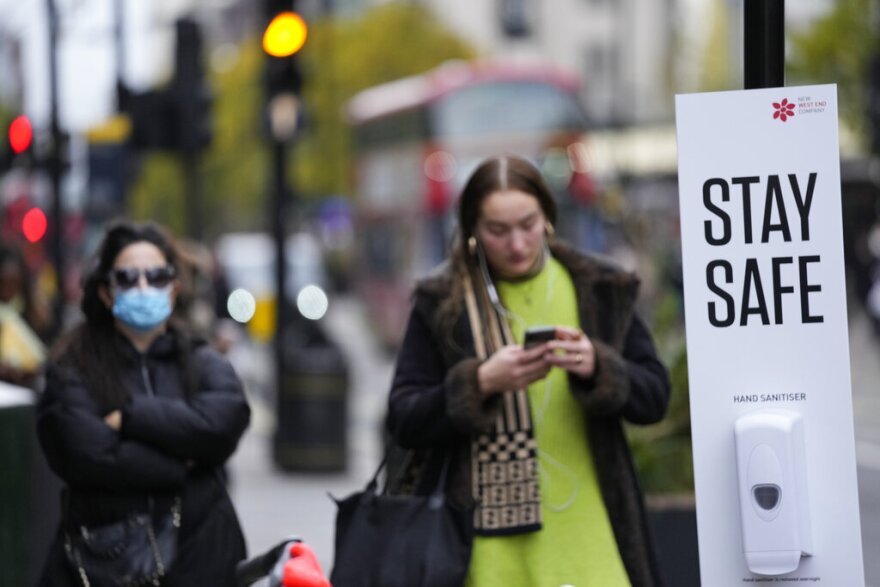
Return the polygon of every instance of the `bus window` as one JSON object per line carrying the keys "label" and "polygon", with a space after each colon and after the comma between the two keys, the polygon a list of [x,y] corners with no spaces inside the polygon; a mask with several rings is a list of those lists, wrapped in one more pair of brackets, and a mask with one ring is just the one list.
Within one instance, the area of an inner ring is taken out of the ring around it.
{"label": "bus window", "polygon": [[424,109],[413,109],[396,113],[394,116],[389,116],[369,121],[359,126],[355,135],[355,143],[356,149],[360,150],[381,145],[401,143],[414,140],[423,140],[427,135],[427,123]]}
{"label": "bus window", "polygon": [[434,110],[435,133],[438,137],[451,138],[468,136],[522,133],[544,133],[553,129],[586,129],[586,120],[573,96],[562,91],[557,87],[543,83],[521,82],[495,82],[461,88],[438,101]]}
{"label": "bus window", "polygon": [[566,192],[576,170],[569,154],[576,153],[588,125],[577,99],[578,76],[542,65],[460,63],[445,65],[426,73],[364,90],[351,100],[347,110],[355,139],[354,167],[359,260],[353,284],[364,300],[379,338],[390,348],[400,343],[407,316],[406,309],[414,283],[444,259],[455,223],[455,201],[469,173],[483,158],[505,152],[515,153],[538,162],[560,158],[553,188],[572,223],[583,214],[584,205]]}

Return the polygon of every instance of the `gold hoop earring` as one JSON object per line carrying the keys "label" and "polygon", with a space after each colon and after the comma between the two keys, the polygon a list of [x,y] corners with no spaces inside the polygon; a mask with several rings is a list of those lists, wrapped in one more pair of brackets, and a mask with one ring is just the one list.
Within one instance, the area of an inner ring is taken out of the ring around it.
{"label": "gold hoop earring", "polygon": [[476,254],[477,248],[477,242],[476,237],[470,236],[467,242],[468,251],[472,256]]}
{"label": "gold hoop earring", "polygon": [[555,229],[552,224],[548,221],[546,222],[545,223],[545,231],[547,235],[547,236],[551,238],[555,236]]}

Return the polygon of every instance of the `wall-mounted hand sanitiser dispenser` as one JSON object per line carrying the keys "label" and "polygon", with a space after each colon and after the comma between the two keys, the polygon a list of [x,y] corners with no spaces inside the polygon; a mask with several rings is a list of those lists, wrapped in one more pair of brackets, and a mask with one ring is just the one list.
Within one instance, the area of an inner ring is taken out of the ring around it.
{"label": "wall-mounted hand sanitiser dispenser", "polygon": [[812,541],[806,469],[803,418],[799,413],[790,410],[774,409],[753,412],[739,418],[735,424],[735,436],[743,543],[747,565],[752,573],[764,575],[779,575],[796,571],[802,556],[812,556]]}

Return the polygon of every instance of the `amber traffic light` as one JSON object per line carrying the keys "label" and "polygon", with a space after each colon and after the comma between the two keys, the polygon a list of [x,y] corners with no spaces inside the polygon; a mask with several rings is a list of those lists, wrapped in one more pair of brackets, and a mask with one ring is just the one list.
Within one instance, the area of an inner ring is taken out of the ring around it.
{"label": "amber traffic light", "polygon": [[303,47],[307,38],[307,26],[304,20],[297,13],[290,11],[285,11],[275,15],[269,23],[264,32],[262,42],[264,51],[269,55],[280,58],[292,56]]}

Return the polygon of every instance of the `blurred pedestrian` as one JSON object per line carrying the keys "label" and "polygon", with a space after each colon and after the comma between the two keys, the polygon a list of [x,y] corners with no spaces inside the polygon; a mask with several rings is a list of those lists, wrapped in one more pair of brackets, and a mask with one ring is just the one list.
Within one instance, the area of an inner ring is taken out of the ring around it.
{"label": "blurred pedestrian", "polygon": [[181,313],[193,327],[198,334],[209,340],[213,347],[223,355],[229,354],[233,346],[243,338],[242,327],[230,317],[227,307],[230,290],[224,269],[211,248],[197,241],[191,240],[185,240],[178,242],[185,261],[185,268],[179,276],[181,287],[174,313]]}
{"label": "blurred pedestrian", "polygon": [[46,351],[41,336],[47,332],[49,324],[48,310],[35,291],[28,272],[24,257],[19,249],[5,243],[0,243],[0,380],[18,385],[29,386],[33,385],[45,359]]}
{"label": "blurred pedestrian", "polygon": [[[180,523],[176,555],[161,586],[232,585],[235,563],[245,557],[245,543],[237,516],[225,487],[221,470],[249,422],[249,409],[237,376],[228,362],[207,345],[195,342],[183,326],[170,320],[178,289],[179,257],[170,239],[156,225],[119,222],[107,229],[90,271],[86,274],[81,306],[86,320],[64,337],[54,349],[47,372],[45,391],[38,405],[38,434],[50,465],[66,484],[65,513],[39,586],[80,586],[82,573],[77,556],[66,556],[65,546],[78,536],[101,536],[101,529],[140,512],[173,512]],[[107,567],[126,546],[125,542],[104,544]],[[103,587],[103,583],[91,577],[91,587]]]}
{"label": "blurred pedestrian", "polygon": [[[422,492],[434,486],[447,456],[453,457],[446,493],[460,505],[472,507],[475,535],[467,587],[555,587],[563,585],[652,586],[661,584],[649,537],[642,497],[622,427],[623,420],[645,425],[662,419],[670,396],[667,373],[656,354],[651,335],[635,311],[639,279],[605,260],[582,253],[554,237],[555,203],[536,167],[521,158],[505,156],[485,160],[467,181],[459,201],[459,232],[448,262],[416,286],[413,307],[398,359],[390,395],[388,425],[395,442],[412,452],[407,468],[391,480],[396,490]],[[550,325],[552,339],[527,348],[522,345],[526,329]]]}

